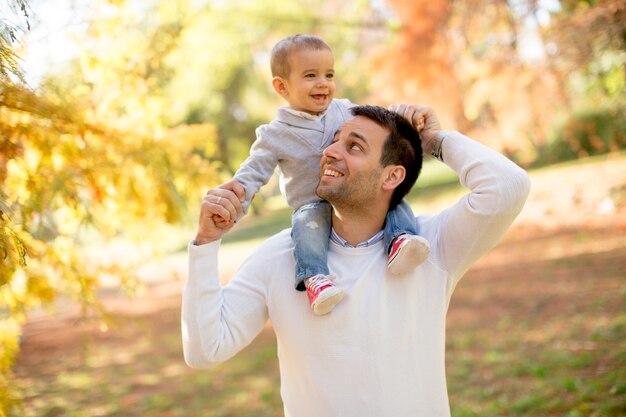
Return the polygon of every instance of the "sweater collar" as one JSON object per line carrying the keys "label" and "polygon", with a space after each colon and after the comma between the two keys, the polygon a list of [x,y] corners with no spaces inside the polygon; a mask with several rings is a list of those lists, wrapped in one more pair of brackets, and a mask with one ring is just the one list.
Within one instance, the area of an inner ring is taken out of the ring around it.
{"label": "sweater collar", "polygon": [[330,240],[335,243],[344,247],[351,248],[355,247],[358,248],[368,247],[377,243],[382,240],[383,240],[384,230],[381,230],[373,236],[366,240],[357,244],[356,246],[353,246],[340,236],[336,232],[334,228],[331,228]]}
{"label": "sweater collar", "polygon": [[317,115],[313,115],[303,111],[296,110],[290,107],[283,107],[282,109],[287,112],[294,116],[302,118],[313,121],[318,121],[323,119],[327,112],[327,110],[325,110],[319,114]]}

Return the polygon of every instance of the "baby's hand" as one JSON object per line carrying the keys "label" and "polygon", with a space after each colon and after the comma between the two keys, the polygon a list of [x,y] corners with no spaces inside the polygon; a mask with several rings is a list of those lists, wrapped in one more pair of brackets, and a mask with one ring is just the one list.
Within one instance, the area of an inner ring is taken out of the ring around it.
{"label": "baby's hand", "polygon": [[224,219],[221,215],[215,213],[212,217],[213,220],[217,227],[226,227],[227,225],[235,223],[235,221],[231,219],[229,220]]}
{"label": "baby's hand", "polygon": [[237,179],[233,178],[228,181],[220,185],[219,188],[227,189],[233,192],[238,200],[237,204],[233,203],[234,211],[230,208],[230,216],[224,218],[221,214],[216,214],[217,218],[215,220],[220,223],[225,224],[231,224],[237,222],[243,215],[242,203],[245,201],[245,189]]}
{"label": "baby's hand", "polygon": [[421,132],[425,125],[426,115],[426,107],[422,106],[418,106],[405,104],[394,104],[389,107],[389,110],[399,114],[409,121],[418,132]]}
{"label": "baby's hand", "polygon": [[428,106],[421,106],[402,104],[398,104],[389,106],[389,110],[397,113],[404,117],[417,129],[420,135],[423,153],[425,155],[431,155],[432,143],[435,136],[441,129],[438,119],[433,109]]}

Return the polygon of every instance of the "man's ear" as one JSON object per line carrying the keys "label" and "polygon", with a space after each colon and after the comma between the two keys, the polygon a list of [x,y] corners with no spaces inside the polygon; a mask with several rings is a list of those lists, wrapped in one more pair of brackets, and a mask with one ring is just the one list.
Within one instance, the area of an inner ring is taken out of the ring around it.
{"label": "man's ear", "polygon": [[278,76],[275,76],[272,80],[272,85],[277,93],[282,96],[284,97],[288,94],[288,90],[285,81],[282,77]]}
{"label": "man's ear", "polygon": [[385,167],[383,171],[383,183],[382,185],[384,190],[394,190],[398,185],[402,183],[406,176],[406,172],[405,168],[401,165],[390,165]]}

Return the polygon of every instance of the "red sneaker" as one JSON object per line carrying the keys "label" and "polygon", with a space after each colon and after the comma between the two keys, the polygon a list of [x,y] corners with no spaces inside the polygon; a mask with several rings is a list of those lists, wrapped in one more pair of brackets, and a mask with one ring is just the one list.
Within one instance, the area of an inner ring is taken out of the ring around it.
{"label": "red sneaker", "polygon": [[318,274],[308,279],[305,283],[310,305],[315,315],[323,315],[332,311],[336,304],[340,302],[343,297],[343,290],[335,285],[330,279],[332,276]]}
{"label": "red sneaker", "polygon": [[390,252],[388,256],[388,270],[390,274],[398,276],[407,274],[420,264],[424,262],[428,257],[430,253],[430,247],[427,240],[420,236],[404,234],[393,240]]}

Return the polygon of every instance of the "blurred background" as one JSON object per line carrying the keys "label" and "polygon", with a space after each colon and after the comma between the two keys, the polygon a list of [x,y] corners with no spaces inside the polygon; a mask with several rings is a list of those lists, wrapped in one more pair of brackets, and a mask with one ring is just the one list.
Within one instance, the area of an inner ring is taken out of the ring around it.
{"label": "blurred background", "polygon": [[[209,371],[192,371],[183,364],[179,332],[179,294],[185,274],[185,245],[193,235],[200,201],[206,190],[229,179],[247,155],[257,126],[272,119],[278,106],[286,105],[270,88],[269,51],[279,39],[298,32],[320,35],[335,51],[337,94],[356,103],[383,105],[404,102],[434,106],[445,130],[458,130],[502,152],[532,173],[533,192],[526,208],[502,244],[469,272],[452,303],[449,320],[448,368],[453,416],[626,416],[626,288],[622,279],[626,276],[626,7],[622,1],[494,0],[327,0],[323,1],[219,0],[0,0],[0,416],[276,416],[282,413],[271,326],[233,362]],[[258,241],[289,225],[290,213],[272,180],[256,198],[251,212],[224,242],[222,273],[225,281]],[[464,192],[448,169],[429,161],[410,200],[416,211],[437,211]]]}

